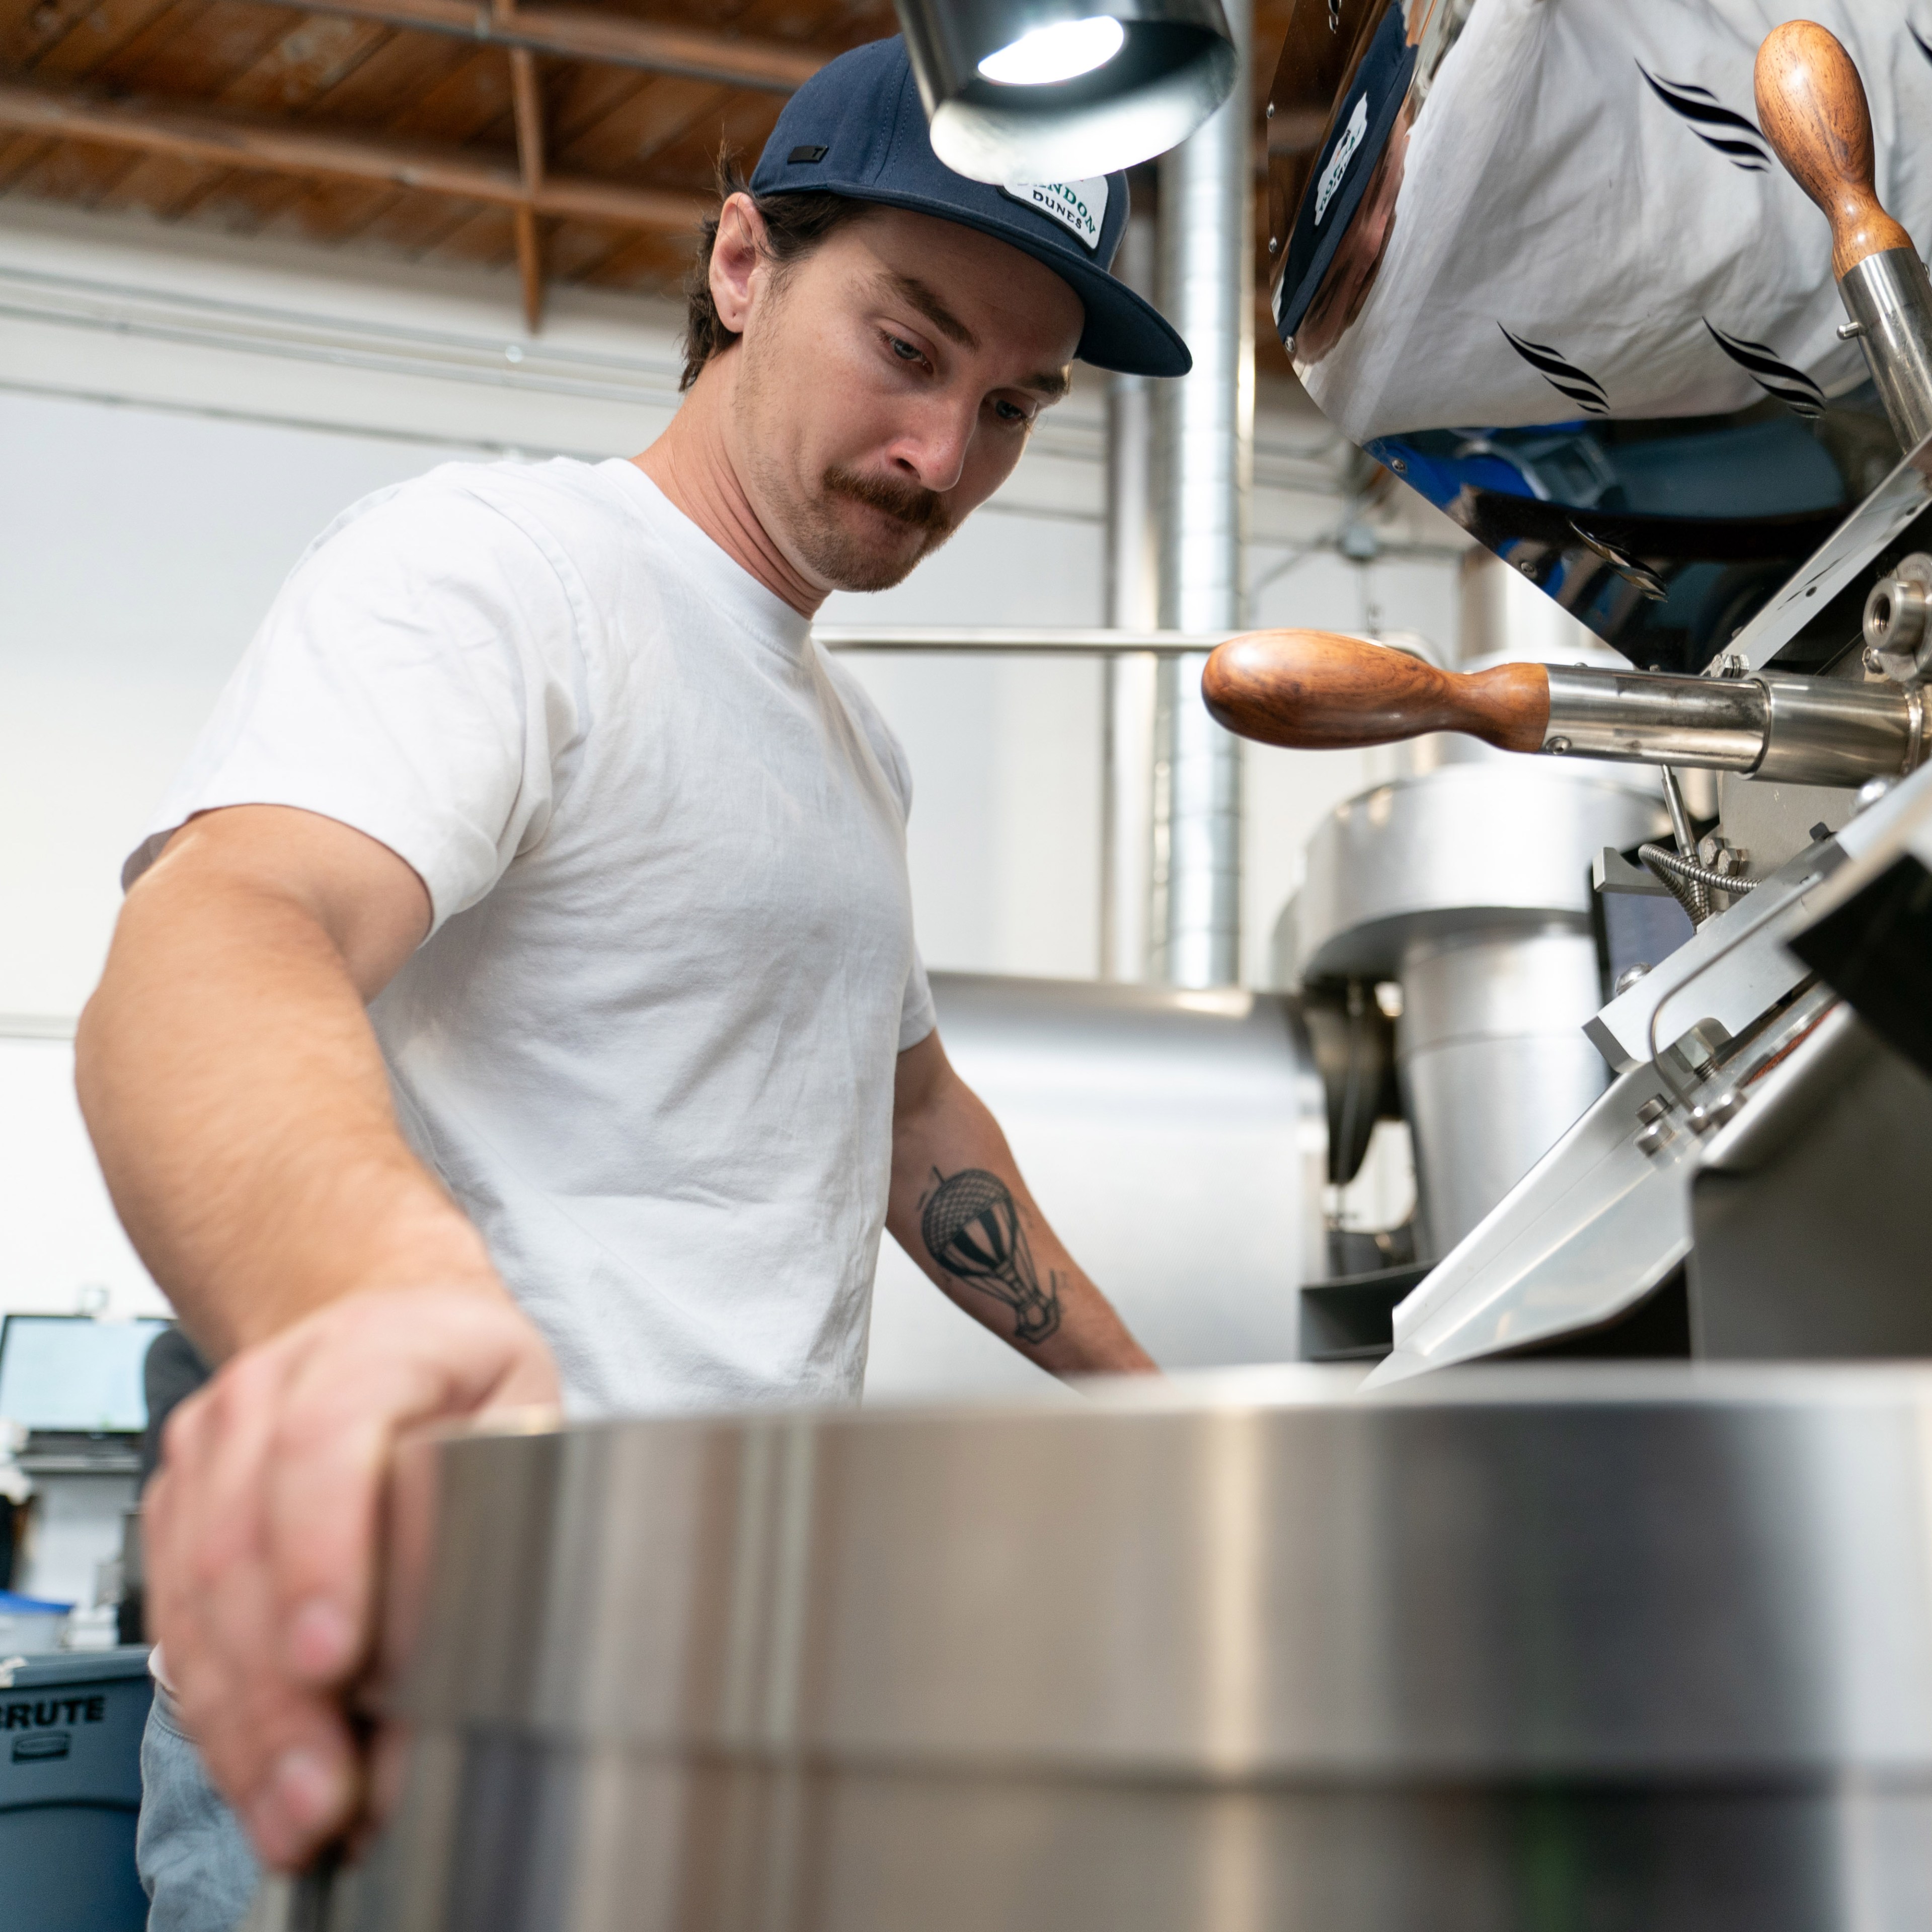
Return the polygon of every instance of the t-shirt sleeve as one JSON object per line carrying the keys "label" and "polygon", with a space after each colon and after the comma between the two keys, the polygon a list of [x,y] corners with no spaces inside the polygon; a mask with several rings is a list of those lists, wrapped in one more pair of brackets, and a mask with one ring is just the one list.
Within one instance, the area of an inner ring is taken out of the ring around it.
{"label": "t-shirt sleeve", "polygon": [[920,1043],[937,1028],[936,1011],[922,958],[916,946],[904,991],[898,1048],[901,1053]]}
{"label": "t-shirt sleeve", "polygon": [[436,926],[484,897],[518,853],[538,841],[549,821],[557,760],[577,731],[578,612],[573,596],[545,549],[520,524],[467,488],[432,476],[358,506],[314,546],[286,582],[144,839],[123,867],[123,885],[132,886],[177,827],[200,812],[249,803],[294,806],[332,818],[377,840],[410,864],[429,890]]}

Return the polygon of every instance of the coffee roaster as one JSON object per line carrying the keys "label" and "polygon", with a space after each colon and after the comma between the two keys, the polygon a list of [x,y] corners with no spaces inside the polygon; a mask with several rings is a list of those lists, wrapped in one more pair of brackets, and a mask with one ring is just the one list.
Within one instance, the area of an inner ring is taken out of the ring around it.
{"label": "coffee roaster", "polygon": [[[1223,646],[1203,688],[1223,722],[1273,743],[1396,746],[1400,766],[1324,827],[1277,948],[1301,992],[1276,1029],[1325,1076],[1330,1175],[1346,1179],[1377,1113],[1400,1105],[1415,1133],[1422,1188],[1415,1286],[1366,1391],[1344,1370],[1251,1369],[1090,1392],[1089,1400],[480,1430],[408,1445],[389,1498],[383,1673],[369,1705],[412,1742],[361,1862],[265,1891],[254,1924],[346,1932],[897,1932],[1557,1928],[1906,1932],[1932,1912],[1932,1556],[1923,1367],[1818,1359],[1932,1354],[1918,1178],[1932,1099],[1932,765],[1924,757],[1932,614],[1932,289],[1906,232],[1932,233],[1932,178],[1905,151],[1932,110],[1932,50],[1900,21],[1741,27],[1747,4],[1630,8],[1622,0],[1302,0],[1270,109],[1275,316],[1312,395],[1394,474],[1426,490],[1478,539],[1461,650],[1447,663],[1362,638],[1274,632]],[[1486,1356],[1694,1354],[1754,1362],[1513,1362],[1423,1374]],[[1346,1330],[1348,1283],[1328,1282],[1322,1320]],[[1653,251],[1646,282],[1630,275],[1630,227]],[[1532,649],[1517,618],[1560,612]]]}
{"label": "coffee roaster", "polygon": [[[1784,1358],[1932,1352],[1932,1300],[1919,1257],[1912,1177],[1932,1106],[1919,1006],[1915,840],[1932,814],[1925,684],[1932,659],[1932,282],[1874,178],[1916,206],[1925,189],[1906,120],[1932,88],[1932,49],[1859,18],[1838,22],[1882,80],[1882,142],[1847,45],[1816,22],[1776,26],[1742,70],[1728,43],[1738,9],[1700,10],[1667,56],[1648,10],[1573,10],[1568,20],[1443,0],[1432,6],[1299,11],[1276,88],[1275,116],[1300,114],[1301,144],[1275,156],[1276,314],[1310,388],[1395,473],[1428,492],[1508,569],[1588,627],[1583,660],[1441,668],[1365,640],[1291,631],[1238,638],[1216,654],[1203,689],[1230,728],[1278,745],[1363,746],[1449,732],[1497,766],[1648,772],[1661,790],[1658,829],[1597,840],[1592,884],[1604,993],[1563,1048],[1533,1035],[1511,1081],[1496,1071],[1499,1007],[1533,1019],[1561,970],[1520,954],[1468,958],[1460,989],[1398,920],[1396,945],[1308,936],[1306,901],[1366,890],[1318,839],[1292,950],[1306,980],[1361,968],[1396,977],[1437,1034],[1488,1042],[1490,1068],[1407,1083],[1424,1204],[1443,1234],[1425,1279],[1395,1310],[1383,1381],[1478,1357],[1546,1350]],[[1676,140],[1684,227],[1705,259],[1666,249],[1638,300],[1613,298],[1544,226],[1557,215],[1614,256],[1616,162],[1588,175],[1537,145],[1569,110],[1545,97],[1585,53],[1604,76],[1592,111],[1646,155]],[[1562,1106],[1583,1040],[1595,1048],[1601,1091],[1500,1204],[1463,1222],[1430,1202],[1430,1162],[1465,1167],[1520,1094]],[[1525,822],[1527,789],[1459,824],[1385,790],[1382,817],[1408,809],[1415,824],[1385,849],[1422,874],[1534,869],[1564,794]],[[1681,908],[1675,932],[1618,947],[1608,908]],[[1461,147],[1472,113],[1507,95],[1520,104],[1517,140]],[[1454,336],[1463,360],[1432,362],[1428,416],[1406,424],[1418,363]],[[1457,205],[1497,224],[1479,236],[1412,232]],[[1338,814],[1327,844],[1375,815],[1375,794]],[[1331,117],[1314,126],[1310,87],[1332,88]],[[1749,299],[1784,328],[1738,319]]]}

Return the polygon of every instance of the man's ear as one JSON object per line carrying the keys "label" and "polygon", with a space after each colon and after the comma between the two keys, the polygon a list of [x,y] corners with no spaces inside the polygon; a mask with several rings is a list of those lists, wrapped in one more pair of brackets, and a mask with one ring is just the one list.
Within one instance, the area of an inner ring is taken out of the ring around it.
{"label": "man's ear", "polygon": [[742,334],[754,298],[754,278],[767,262],[766,223],[750,196],[742,192],[730,195],[722,208],[709,270],[710,289],[721,325],[735,335]]}

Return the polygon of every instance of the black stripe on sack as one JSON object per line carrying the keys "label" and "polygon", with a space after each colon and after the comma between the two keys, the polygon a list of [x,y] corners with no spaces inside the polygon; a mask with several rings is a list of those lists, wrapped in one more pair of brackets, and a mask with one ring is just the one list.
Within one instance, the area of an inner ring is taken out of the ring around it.
{"label": "black stripe on sack", "polygon": [[[1768,171],[1771,160],[1760,129],[1749,118],[1719,104],[1708,89],[1692,84],[1670,82],[1660,80],[1638,62],[1639,70],[1657,97],[1687,123],[1695,136],[1747,172]],[[1730,139],[1705,131],[1707,128],[1735,130]]]}
{"label": "black stripe on sack", "polygon": [[1922,52],[1929,62],[1932,62],[1932,43],[1929,43],[1916,27],[1907,22],[1908,30]]}
{"label": "black stripe on sack", "polygon": [[1763,153],[1751,143],[1742,140],[1731,140],[1700,135],[1706,145],[1732,159],[1734,164],[1746,172],[1768,172],[1768,163]]}
{"label": "black stripe on sack", "polygon": [[1560,392],[1593,413],[1608,414],[1607,396],[1600,383],[1585,371],[1572,364],[1553,349],[1518,338],[1499,322],[1498,326],[1514,350]]}
{"label": "black stripe on sack", "polygon": [[1769,393],[1786,404],[1797,415],[1808,419],[1821,416],[1827,404],[1821,388],[1808,375],[1778,359],[1767,345],[1730,336],[1704,319],[1706,328],[1721,350]]}

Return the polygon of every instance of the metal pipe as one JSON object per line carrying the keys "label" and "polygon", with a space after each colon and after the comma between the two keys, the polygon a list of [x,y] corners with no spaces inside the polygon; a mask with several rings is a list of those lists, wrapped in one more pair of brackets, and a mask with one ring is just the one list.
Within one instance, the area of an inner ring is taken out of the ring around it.
{"label": "metal pipe", "polygon": [[1882,250],[1856,263],[1841,277],[1838,287],[1850,320],[1839,333],[1859,339],[1878,392],[1902,448],[1910,453],[1932,431],[1932,278],[1913,248]]}
{"label": "metal pipe", "polygon": [[1166,658],[1202,656],[1223,640],[1226,633],[1193,634],[1166,631],[1070,627],[911,626],[824,625],[814,626],[814,635],[824,648],[833,651],[986,655],[1114,656],[1144,654]]}
{"label": "metal pipe", "polygon": [[1552,665],[1547,668],[1550,718],[1542,748],[1546,752],[1630,762],[1689,764],[1742,772],[1752,770],[1763,752],[1769,706],[1762,687],[1754,680],[1725,680]]}
{"label": "metal pipe", "polygon": [[1922,693],[1890,685],[1859,685],[1839,680],[1765,674],[1760,680],[1768,694],[1769,710],[1766,749],[1752,776],[1760,779],[1855,788],[1874,776],[1898,776],[1915,769],[1922,753],[1924,702]]}
{"label": "metal pipe", "polygon": [[[1145,978],[1148,961],[1152,812],[1159,672],[1155,654],[1109,654],[1104,664],[1099,968],[1102,979],[1133,983]],[[1153,428],[1154,382],[1144,376],[1116,372],[1108,382],[1106,620],[1115,628],[1149,632],[1158,623],[1157,550],[1154,518]],[[1130,220],[1115,258],[1114,274],[1143,296],[1153,294],[1154,237],[1151,218],[1142,214]]]}
{"label": "metal pipe", "polygon": [[[1198,632],[1234,628],[1241,622],[1247,512],[1252,468],[1252,0],[1231,0],[1226,13],[1240,58],[1234,94],[1203,128],[1160,162],[1159,292],[1161,307],[1187,341],[1195,360],[1190,374],[1163,385],[1156,400],[1162,502],[1160,616],[1162,626]],[[1239,974],[1241,765],[1239,742],[1209,717],[1199,696],[1204,656],[1163,662],[1160,670],[1150,863],[1150,976],[1173,986],[1202,987],[1234,982]]]}
{"label": "metal pipe", "polygon": [[1923,754],[1925,723],[1924,694],[1891,685],[1767,674],[1735,680],[1552,666],[1548,667],[1549,718],[1541,749],[1548,753],[1738,772],[1768,781],[1840,787],[1856,786],[1874,776],[1899,776],[1915,769]]}

